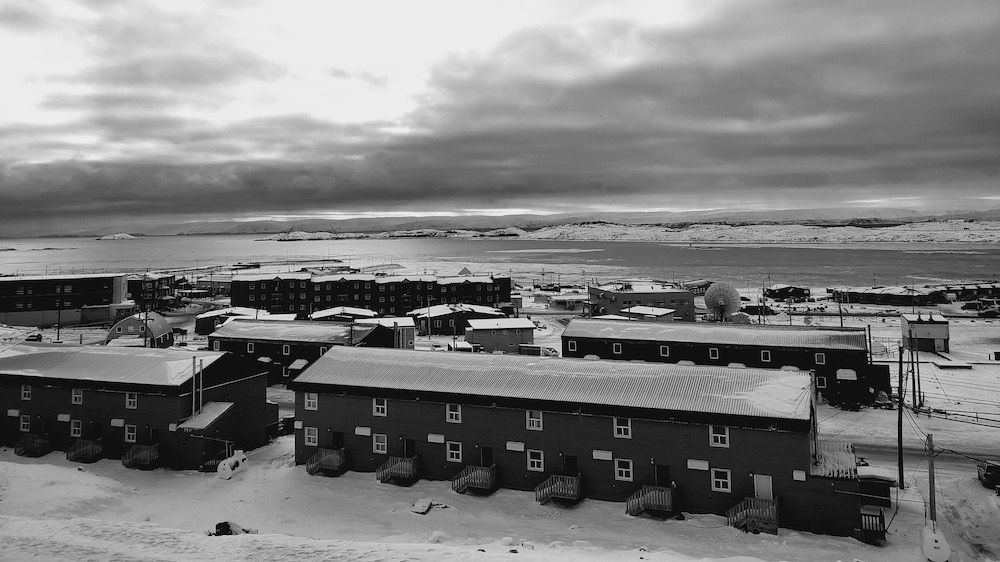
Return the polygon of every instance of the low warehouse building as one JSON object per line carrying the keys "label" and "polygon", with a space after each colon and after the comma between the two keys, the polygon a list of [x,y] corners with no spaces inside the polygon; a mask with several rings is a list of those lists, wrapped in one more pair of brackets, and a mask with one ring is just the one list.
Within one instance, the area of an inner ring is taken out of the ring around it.
{"label": "low warehouse building", "polygon": [[535,326],[532,321],[524,318],[500,318],[492,319],[468,320],[469,326],[465,332],[465,341],[471,344],[478,344],[484,352],[491,353],[497,351],[508,353],[518,353],[519,346],[523,344],[533,344]]}

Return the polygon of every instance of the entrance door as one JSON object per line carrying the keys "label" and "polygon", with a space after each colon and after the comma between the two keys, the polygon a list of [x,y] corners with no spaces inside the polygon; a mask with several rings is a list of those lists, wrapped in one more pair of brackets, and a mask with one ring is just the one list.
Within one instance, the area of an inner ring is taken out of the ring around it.
{"label": "entrance door", "polygon": [[488,467],[494,464],[493,455],[493,451],[492,447],[481,447],[480,449],[481,461],[480,466]]}
{"label": "entrance door", "polygon": [[415,439],[403,439],[403,457],[409,458],[415,455]]}
{"label": "entrance door", "polygon": [[772,500],[773,498],[772,485],[772,477],[768,475],[755,474],[754,477],[755,497],[761,499]]}
{"label": "entrance door", "polygon": [[579,475],[578,464],[576,455],[564,455],[564,475],[571,476],[575,476]]}
{"label": "entrance door", "polygon": [[655,479],[654,485],[666,487],[670,486],[671,481],[670,474],[670,469],[669,465],[656,464],[654,467],[655,471],[654,477]]}

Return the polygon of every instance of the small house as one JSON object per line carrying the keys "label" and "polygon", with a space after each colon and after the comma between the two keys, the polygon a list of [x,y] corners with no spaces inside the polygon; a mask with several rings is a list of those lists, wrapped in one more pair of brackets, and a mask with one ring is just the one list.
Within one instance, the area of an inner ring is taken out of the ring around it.
{"label": "small house", "polygon": [[532,321],[524,318],[497,318],[495,319],[488,319],[468,320],[469,326],[465,331],[465,341],[472,344],[481,346],[482,351],[489,353],[496,352],[517,353],[521,344],[533,344],[535,326]]}
{"label": "small house", "polygon": [[901,338],[904,348],[930,352],[949,352],[949,321],[941,315],[918,313],[916,314],[901,314]]}

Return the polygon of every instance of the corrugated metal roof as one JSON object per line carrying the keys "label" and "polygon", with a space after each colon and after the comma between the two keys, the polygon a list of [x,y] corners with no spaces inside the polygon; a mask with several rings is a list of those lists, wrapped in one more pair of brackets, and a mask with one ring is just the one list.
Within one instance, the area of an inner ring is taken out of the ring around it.
{"label": "corrugated metal roof", "polygon": [[678,322],[670,323],[636,322],[623,322],[592,319],[572,319],[562,334],[563,338],[583,337],[628,340],[658,341],[782,347],[849,350],[867,350],[866,332],[862,329],[846,329],[791,326],[773,326]]}
{"label": "corrugated metal roof", "polygon": [[389,328],[411,328],[415,327],[415,323],[413,317],[394,317],[372,318],[363,318],[355,319],[354,322],[357,325],[380,325]]}
{"label": "corrugated metal roof", "polygon": [[105,278],[109,279],[124,278],[128,274],[122,273],[101,273],[99,274],[94,273],[90,274],[37,274],[6,276],[0,277],[0,282],[21,281],[67,281],[85,279],[96,279]]}
{"label": "corrugated metal roof", "polygon": [[0,352],[0,374],[59,379],[171,386],[178,386],[191,379],[192,356],[207,367],[224,355],[222,352],[125,347],[77,346],[35,344],[21,344]]}
{"label": "corrugated metal roof", "polygon": [[295,383],[312,383],[382,389],[392,389],[618,406],[674,411],[703,412],[780,419],[808,420],[810,407],[810,375],[802,372],[611,361],[601,361],[488,354],[442,353],[402,350],[352,348],[333,348],[295,379]]}
{"label": "corrugated metal roof", "polygon": [[345,315],[363,317],[373,317],[377,316],[377,313],[368,309],[354,307],[340,306],[313,312],[308,316],[312,319],[318,319],[333,316],[341,316]]}
{"label": "corrugated metal roof", "polygon": [[202,410],[197,414],[189,418],[178,426],[179,429],[202,430],[206,429],[210,426],[229,410],[235,404],[232,402],[210,402],[203,406]]}
{"label": "corrugated metal roof", "polygon": [[494,308],[480,305],[459,303],[457,304],[444,304],[421,308],[409,311],[406,315],[417,317],[434,317],[449,316],[458,312],[471,312],[499,316],[505,316],[504,313]]}
{"label": "corrugated metal roof", "polygon": [[211,336],[215,337],[282,342],[286,343],[295,342],[308,342],[334,344],[346,344],[350,338],[351,326],[332,322],[291,321],[279,322],[238,318],[233,318],[215,330]]}
{"label": "corrugated metal roof", "polygon": [[470,327],[475,330],[504,329],[534,329],[535,325],[532,321],[525,318],[499,318],[495,319],[480,319],[468,320]]}

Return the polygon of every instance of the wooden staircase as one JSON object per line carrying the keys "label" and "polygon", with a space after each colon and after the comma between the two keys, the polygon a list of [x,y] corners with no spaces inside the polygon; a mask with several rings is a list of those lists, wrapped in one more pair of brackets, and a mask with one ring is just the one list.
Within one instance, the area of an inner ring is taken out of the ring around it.
{"label": "wooden staircase", "polygon": [[496,464],[487,467],[479,466],[467,466],[457,475],[451,481],[452,490],[459,493],[464,493],[467,489],[472,488],[478,490],[491,491],[495,488],[496,472]]}
{"label": "wooden staircase", "polygon": [[648,510],[653,510],[667,512],[674,511],[674,488],[670,487],[643,485],[641,489],[632,494],[626,501],[626,511],[628,515],[636,516]]}
{"label": "wooden staircase", "polygon": [[159,459],[159,448],[158,444],[146,445],[134,444],[122,455],[122,465],[127,468],[154,468]]}
{"label": "wooden staircase", "polygon": [[15,454],[19,456],[38,457],[43,456],[52,451],[52,447],[50,439],[46,436],[28,433],[21,436],[15,446]]}
{"label": "wooden staircase", "polygon": [[536,501],[543,505],[554,498],[574,501],[580,499],[582,478],[578,476],[552,475],[535,488]]}
{"label": "wooden staircase", "polygon": [[740,503],[726,511],[727,525],[742,529],[747,532],[757,533],[764,532],[778,534],[778,508],[777,501],[749,497],[743,499]]}
{"label": "wooden staircase", "polygon": [[417,479],[417,474],[419,466],[418,457],[414,456],[412,457],[389,457],[376,471],[376,479],[381,482],[384,483],[394,480],[401,482],[411,482]]}
{"label": "wooden staircase", "polygon": [[346,467],[346,447],[342,447],[338,449],[330,449],[320,448],[316,452],[306,463],[306,469],[308,474],[313,475],[321,471],[327,474],[335,475],[343,472]]}
{"label": "wooden staircase", "polygon": [[876,513],[862,511],[860,515],[860,528],[856,531],[858,539],[869,544],[880,545],[886,540],[886,527],[884,513],[881,508]]}
{"label": "wooden staircase", "polygon": [[77,437],[66,452],[66,460],[73,462],[94,462],[103,457],[103,450],[102,439],[90,440]]}

